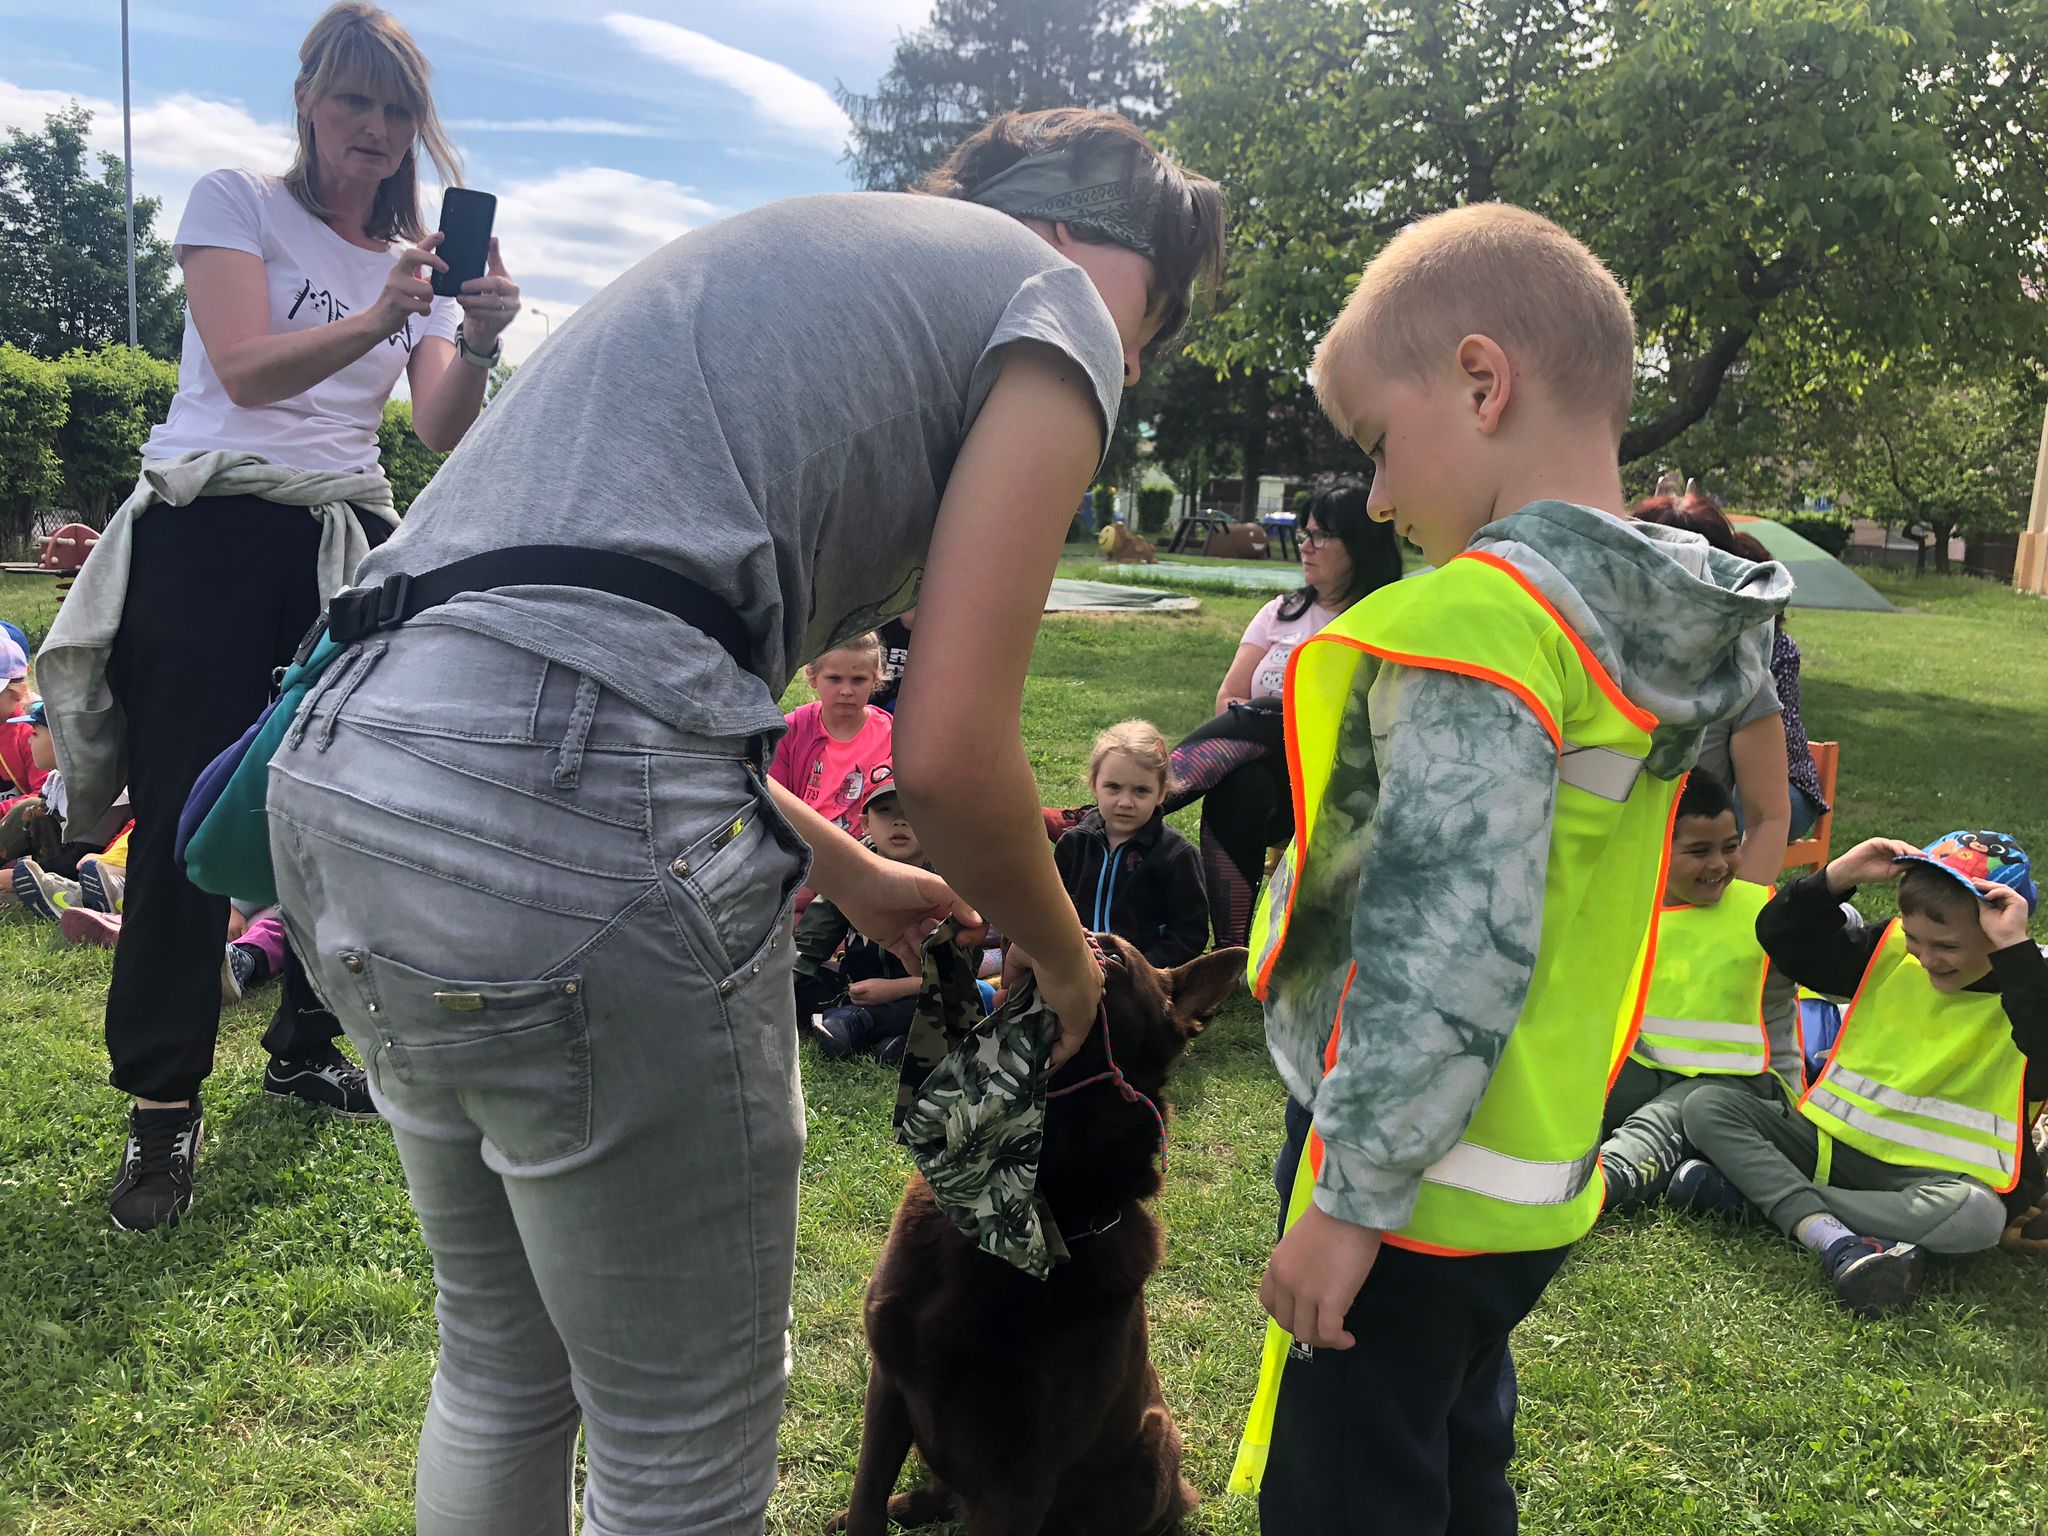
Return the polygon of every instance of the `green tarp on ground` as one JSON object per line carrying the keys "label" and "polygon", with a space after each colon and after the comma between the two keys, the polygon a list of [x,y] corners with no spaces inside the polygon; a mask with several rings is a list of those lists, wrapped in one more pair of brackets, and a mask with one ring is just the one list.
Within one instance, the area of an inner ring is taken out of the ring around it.
{"label": "green tarp on ground", "polygon": [[1045,612],[1132,613],[1188,612],[1200,608],[1200,600],[1194,597],[1169,591],[1066,578],[1055,578],[1045,605]]}
{"label": "green tarp on ground", "polygon": [[1211,564],[1199,565],[1162,560],[1155,565],[1134,567],[1133,574],[1140,581],[1154,576],[1178,580],[1224,583],[1256,590],[1282,592],[1296,590],[1303,583],[1299,564],[1276,562],[1266,566]]}
{"label": "green tarp on ground", "polygon": [[1850,569],[1797,531],[1768,519],[1738,516],[1732,520],[1740,530],[1756,537],[1778,562],[1785,564],[1796,586],[1791,605],[1804,608],[1894,612],[1897,608]]}

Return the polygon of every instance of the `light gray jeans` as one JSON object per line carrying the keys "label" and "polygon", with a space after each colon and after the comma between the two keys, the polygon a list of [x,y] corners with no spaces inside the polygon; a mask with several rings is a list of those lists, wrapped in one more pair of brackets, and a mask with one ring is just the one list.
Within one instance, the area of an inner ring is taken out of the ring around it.
{"label": "light gray jeans", "polygon": [[688,737],[570,669],[492,639],[419,621],[336,660],[317,686],[271,766],[269,810],[282,910],[308,972],[363,1057],[376,1102],[390,1123],[435,1271],[441,1347],[417,1463],[417,1527],[423,1536],[567,1536],[579,1422],[587,1459],[583,1530],[591,1536],[732,1536],[763,1531],[785,1389],[803,1116],[795,1059],[788,913],[809,855],[745,761],[746,742]]}

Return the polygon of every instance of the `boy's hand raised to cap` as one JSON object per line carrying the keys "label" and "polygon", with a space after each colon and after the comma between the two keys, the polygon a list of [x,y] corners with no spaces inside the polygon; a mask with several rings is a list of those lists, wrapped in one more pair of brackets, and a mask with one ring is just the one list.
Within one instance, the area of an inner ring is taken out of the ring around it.
{"label": "boy's hand raised to cap", "polygon": [[1846,894],[1852,887],[1888,882],[1897,878],[1902,869],[1895,861],[1900,858],[1920,856],[1922,850],[1914,845],[1895,838],[1872,838],[1854,847],[1828,864],[1825,871],[1829,889],[1837,895]]}
{"label": "boy's hand raised to cap", "polygon": [[2004,885],[1981,879],[1972,879],[1972,884],[1985,900],[1979,915],[1982,928],[1995,949],[2001,949],[2027,941],[2030,937],[2028,908],[2024,899],[2018,892]]}
{"label": "boy's hand raised to cap", "polygon": [[1338,1219],[1311,1203],[1283,1236],[1266,1268],[1260,1287],[1260,1303],[1279,1326],[1308,1348],[1350,1349],[1355,1337],[1344,1329],[1345,1318],[1376,1261],[1382,1242],[1381,1232]]}

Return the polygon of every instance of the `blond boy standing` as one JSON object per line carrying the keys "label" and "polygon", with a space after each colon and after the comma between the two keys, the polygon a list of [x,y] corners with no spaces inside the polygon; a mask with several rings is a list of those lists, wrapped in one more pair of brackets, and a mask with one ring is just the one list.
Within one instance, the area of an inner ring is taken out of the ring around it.
{"label": "blond boy standing", "polygon": [[1735,712],[1765,680],[1770,621],[1791,591],[1783,568],[1735,561],[1690,536],[1625,523],[1617,448],[1633,397],[1634,333],[1626,295],[1586,248],[1546,219],[1498,204],[1437,215],[1402,232],[1372,264],[1317,354],[1316,385],[1329,416],[1374,462],[1371,505],[1439,569],[1372,594],[1297,651],[1288,673],[1286,731],[1301,774],[1299,831],[1254,923],[1252,972],[1274,1060],[1292,1101],[1287,1223],[1260,1290],[1277,1330],[1238,1481],[1262,1481],[1265,1533],[1513,1531],[1511,1332],[1599,1211],[1601,1104],[1635,1025],[1674,798],[1706,724]]}

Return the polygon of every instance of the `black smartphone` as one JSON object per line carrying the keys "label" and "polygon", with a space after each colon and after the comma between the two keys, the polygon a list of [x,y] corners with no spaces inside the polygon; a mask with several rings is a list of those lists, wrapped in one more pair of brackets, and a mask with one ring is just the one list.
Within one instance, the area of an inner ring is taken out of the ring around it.
{"label": "black smartphone", "polygon": [[485,274],[496,203],[496,196],[466,188],[452,187],[444,189],[440,225],[444,238],[436,253],[447,263],[447,271],[433,271],[431,287],[436,296],[458,297],[462,284]]}

